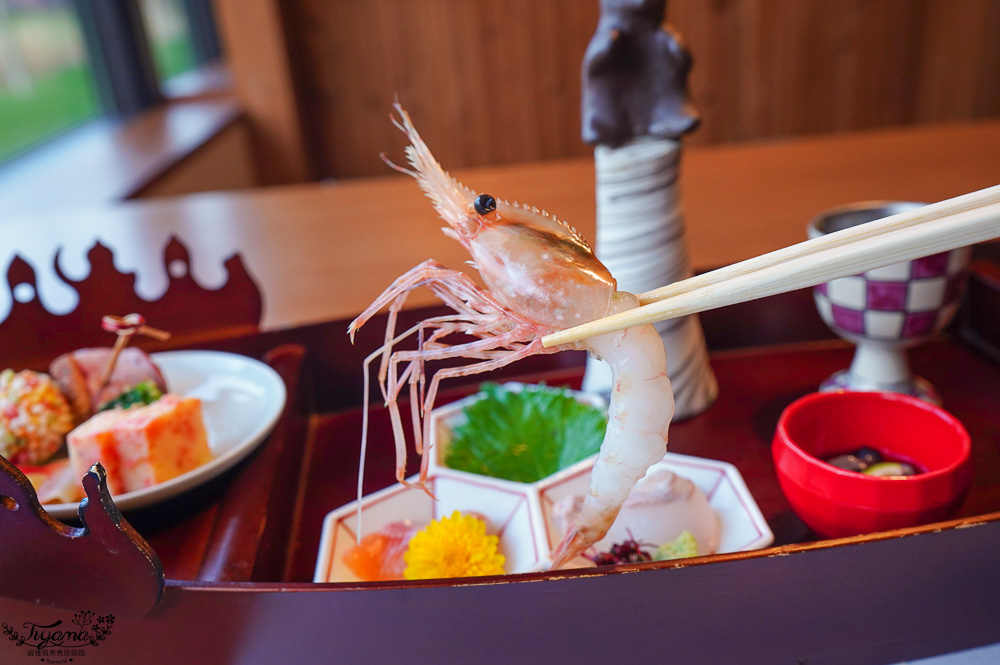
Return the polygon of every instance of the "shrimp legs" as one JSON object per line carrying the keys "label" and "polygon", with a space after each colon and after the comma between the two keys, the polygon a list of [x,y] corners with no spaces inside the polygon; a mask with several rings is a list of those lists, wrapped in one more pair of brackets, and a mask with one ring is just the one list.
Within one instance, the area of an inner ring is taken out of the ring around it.
{"label": "shrimp legs", "polygon": [[[415,486],[406,480],[406,449],[404,429],[398,399],[404,385],[408,383],[415,452],[422,456],[418,487],[424,489],[430,454],[423,445],[429,436],[428,414],[432,410],[441,380],[493,371],[530,355],[560,351],[542,347],[540,326],[506,308],[488,293],[479,288],[465,273],[445,268],[435,261],[427,260],[401,276],[349,325],[350,338],[376,313],[388,305],[388,319],[383,345],[365,359],[365,414],[363,454],[367,439],[368,382],[371,362],[380,358],[378,381],[385,404],[389,411],[395,442],[397,480],[408,486]],[[398,315],[410,293],[420,287],[429,287],[444,304],[452,308],[455,313],[422,321],[401,334],[395,334]],[[448,360],[456,358],[474,359],[481,362],[436,370],[427,385],[424,368],[427,362]],[[449,345],[443,338],[456,333],[472,335],[476,340]],[[397,350],[395,345],[412,336],[418,337],[418,350]]]}

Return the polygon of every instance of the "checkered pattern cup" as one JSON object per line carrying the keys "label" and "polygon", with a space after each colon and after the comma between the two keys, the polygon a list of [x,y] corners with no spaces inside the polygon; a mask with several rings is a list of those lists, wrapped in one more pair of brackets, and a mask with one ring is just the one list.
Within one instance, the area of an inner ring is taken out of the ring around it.
{"label": "checkered pattern cup", "polygon": [[[850,368],[834,374],[821,385],[820,390],[881,390],[909,394],[940,405],[940,397],[929,383],[910,372],[904,350],[941,331],[955,316],[964,287],[970,248],[965,247],[871,270],[861,274],[829,281],[814,288],[816,306],[823,319],[837,335],[854,343],[857,349]],[[924,204],[909,202],[866,202],[829,210],[812,220],[808,226],[809,236],[813,238],[919,207]]]}

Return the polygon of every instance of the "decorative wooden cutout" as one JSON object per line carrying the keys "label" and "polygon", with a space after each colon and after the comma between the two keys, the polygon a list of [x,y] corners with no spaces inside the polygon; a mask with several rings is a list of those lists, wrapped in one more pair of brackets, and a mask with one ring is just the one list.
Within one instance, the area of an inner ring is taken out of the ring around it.
{"label": "decorative wooden cutout", "polygon": [[72,610],[84,608],[99,613],[109,612],[120,617],[142,617],[157,603],[163,590],[164,576],[160,561],[150,546],[124,519],[113,502],[107,488],[105,471],[99,463],[94,465],[82,479],[86,496],[80,507],[81,528],[71,527],[52,517],[43,509],[30,482],[13,464],[0,456],[0,596]]}
{"label": "decorative wooden cutout", "polygon": [[16,289],[30,292],[31,297],[13,298],[8,318],[0,324],[0,365],[44,369],[52,358],[76,348],[111,345],[114,339],[100,328],[101,316],[110,313],[140,312],[152,325],[171,330],[178,337],[225,331],[231,334],[257,331],[264,306],[260,290],[246,269],[239,254],[234,254],[223,263],[228,275],[228,281],[219,289],[206,289],[197,284],[191,274],[190,252],[176,237],[172,237],[164,251],[163,267],[168,277],[167,290],[159,300],[147,301],[135,293],[136,274],[119,272],[115,266],[112,250],[97,241],[87,254],[91,267],[89,276],[75,281],[61,270],[58,251],[54,259],[54,274],[79,295],[79,303],[73,311],[60,316],[47,311],[38,296],[36,270],[18,255],[14,257],[7,272],[7,282],[13,297]]}

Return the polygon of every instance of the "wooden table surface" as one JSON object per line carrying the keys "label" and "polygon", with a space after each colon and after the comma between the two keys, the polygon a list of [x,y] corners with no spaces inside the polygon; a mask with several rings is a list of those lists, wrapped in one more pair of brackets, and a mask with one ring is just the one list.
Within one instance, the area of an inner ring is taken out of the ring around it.
{"label": "wooden table surface", "polygon": [[[193,274],[204,286],[215,288],[226,281],[222,260],[237,250],[264,292],[263,328],[270,329],[347,317],[359,311],[399,274],[428,257],[458,268],[468,259],[460,246],[439,232],[440,221],[411,178],[394,174],[379,178],[234,192],[202,194],[100,207],[24,213],[0,223],[0,267],[5,267],[16,250],[39,271],[39,292],[43,302],[58,310],[72,307],[73,295],[51,272],[56,248],[62,245],[61,264],[70,276],[87,275],[86,252],[96,237],[114,249],[119,270],[138,272],[138,290],[145,298],[157,298],[167,283],[160,257],[169,238],[176,234],[191,248]],[[1000,183],[1000,119],[980,122],[927,126],[725,146],[689,148],[683,160],[681,182],[693,265],[697,268],[717,267],[803,240],[806,221],[824,208],[862,200],[879,199],[938,200]],[[593,238],[595,209],[592,159],[471,169],[455,174],[471,187],[547,209]],[[11,295],[0,289],[0,320],[7,315]],[[415,294],[413,304],[429,304],[430,294]]]}

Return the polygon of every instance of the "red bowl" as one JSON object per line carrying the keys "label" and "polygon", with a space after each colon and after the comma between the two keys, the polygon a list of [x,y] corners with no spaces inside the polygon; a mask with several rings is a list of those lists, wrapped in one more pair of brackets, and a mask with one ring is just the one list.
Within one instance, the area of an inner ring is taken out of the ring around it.
{"label": "red bowl", "polygon": [[[893,393],[867,392],[836,392],[810,394],[787,406],[780,418],[771,448],[780,485],[794,512],[817,534],[831,539],[929,523],[947,519],[957,511],[972,481],[971,446],[969,435],[960,422],[942,409],[912,397]],[[924,472],[910,477],[875,477],[834,467],[823,460],[864,446],[877,449],[887,458],[912,463]]]}

